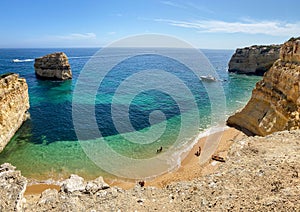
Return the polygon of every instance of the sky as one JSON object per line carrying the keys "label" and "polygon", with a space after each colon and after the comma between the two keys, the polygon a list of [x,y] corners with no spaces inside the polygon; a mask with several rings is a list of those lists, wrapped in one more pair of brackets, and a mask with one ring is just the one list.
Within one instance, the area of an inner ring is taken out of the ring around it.
{"label": "sky", "polygon": [[100,0],[0,0],[0,48],[30,48],[63,47],[102,47],[127,36],[149,33],[155,33],[174,36],[187,42],[198,48],[207,49],[233,49],[258,44],[276,44],[283,43],[291,37],[300,37],[300,0],[273,1],[267,0],[170,0],[112,0],[108,1]]}

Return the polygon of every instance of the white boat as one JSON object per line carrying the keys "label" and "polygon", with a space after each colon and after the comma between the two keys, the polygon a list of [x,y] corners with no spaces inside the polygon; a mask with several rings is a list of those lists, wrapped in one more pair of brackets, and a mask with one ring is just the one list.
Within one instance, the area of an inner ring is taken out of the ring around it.
{"label": "white boat", "polygon": [[218,80],[214,77],[210,75],[206,75],[208,76],[200,76],[201,79],[207,81],[216,81]]}
{"label": "white boat", "polygon": [[35,60],[33,59],[20,59],[22,60],[18,59],[13,59],[12,61],[15,63],[26,62],[31,62]]}

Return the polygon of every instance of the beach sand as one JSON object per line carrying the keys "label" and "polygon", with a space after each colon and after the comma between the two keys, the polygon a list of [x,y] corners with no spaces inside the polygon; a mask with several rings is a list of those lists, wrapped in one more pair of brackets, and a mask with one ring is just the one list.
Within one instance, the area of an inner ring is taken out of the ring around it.
{"label": "beach sand", "polygon": [[[160,188],[164,187],[172,182],[183,181],[189,181],[198,177],[212,173],[217,169],[219,162],[214,161],[210,159],[207,161],[200,161],[201,157],[197,157],[195,154],[201,146],[202,154],[206,154],[203,151],[204,147],[207,137],[203,137],[196,143],[182,162],[180,167],[178,169],[160,176],[154,179],[155,180],[145,181],[145,186],[151,186],[160,187]],[[220,156],[226,159],[227,153],[231,145],[236,139],[240,139],[245,136],[243,133],[233,128],[228,128],[226,130],[209,135],[209,139],[212,140],[220,138],[218,146],[216,150],[213,154]],[[106,181],[112,186],[120,187],[124,189],[128,189],[133,187],[138,183],[134,182],[127,182],[118,180],[114,181],[107,180]],[[211,154],[207,156],[211,159]]]}
{"label": "beach sand", "polygon": [[[207,155],[203,157],[207,152],[203,151],[206,141],[213,141],[219,139],[218,146],[212,155],[217,155],[223,157],[226,161],[227,152],[231,145],[236,139],[240,139],[245,136],[243,133],[233,128],[228,128],[223,131],[219,132],[209,135],[209,140],[207,136],[199,139],[198,141],[188,153],[182,162],[180,167],[178,169],[160,176],[154,179],[149,181],[145,181],[145,186],[153,186],[162,188],[169,184],[173,182],[184,181],[189,181],[198,177],[212,173],[216,170],[220,162],[214,161],[211,158],[211,154]],[[34,185],[30,185],[28,186],[25,194],[27,195],[41,193],[48,188],[53,188],[59,190],[59,186],[43,184],[36,184]],[[138,182],[130,181],[117,180],[107,179],[103,179],[111,186],[116,186],[125,189],[129,189],[135,186]],[[199,147],[201,147],[201,154],[198,158],[195,154],[199,149]],[[206,161],[200,161],[204,159]],[[208,158],[207,162],[205,158]]]}

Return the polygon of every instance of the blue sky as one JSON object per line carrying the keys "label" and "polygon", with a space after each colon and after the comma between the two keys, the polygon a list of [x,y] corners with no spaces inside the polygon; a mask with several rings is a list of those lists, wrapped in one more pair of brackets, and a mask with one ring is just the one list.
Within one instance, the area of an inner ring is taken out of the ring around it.
{"label": "blue sky", "polygon": [[57,47],[100,47],[127,36],[146,33],[157,33],[175,36],[188,42],[198,48],[229,49],[257,44],[263,44],[282,43],[291,37],[300,36],[300,22],[299,1],[250,0],[246,1],[218,0],[133,0],[121,1],[114,0],[108,1],[98,0],[0,0],[0,48]]}

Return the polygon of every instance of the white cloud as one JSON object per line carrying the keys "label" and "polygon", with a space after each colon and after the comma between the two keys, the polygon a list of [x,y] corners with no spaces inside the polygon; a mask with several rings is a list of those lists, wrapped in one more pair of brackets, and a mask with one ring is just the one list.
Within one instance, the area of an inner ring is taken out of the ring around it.
{"label": "white cloud", "polygon": [[175,3],[171,1],[161,1],[161,3],[172,7],[183,8],[183,9],[186,8],[185,6]]}
{"label": "white cloud", "polygon": [[63,40],[81,40],[94,39],[96,38],[96,34],[94,33],[72,33],[72,34],[60,36],[55,36],[55,38]]}
{"label": "white cloud", "polygon": [[258,34],[263,34],[275,36],[300,36],[300,22],[294,23],[290,23],[275,21],[256,21],[246,20],[238,22],[227,22],[219,20],[207,20],[185,21],[181,21],[165,19],[157,19],[154,21],[164,22],[170,25],[179,27],[196,29],[200,32],[215,33],[235,33]]}

